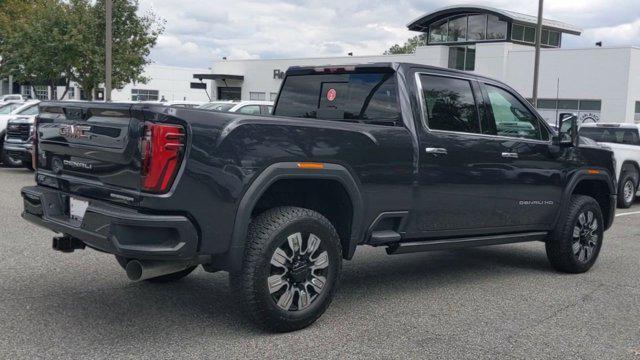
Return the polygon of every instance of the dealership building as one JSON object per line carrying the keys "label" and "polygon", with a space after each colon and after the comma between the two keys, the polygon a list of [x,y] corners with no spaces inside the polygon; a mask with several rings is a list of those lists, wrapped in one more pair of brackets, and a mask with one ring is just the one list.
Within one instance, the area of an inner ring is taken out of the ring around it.
{"label": "dealership building", "polygon": [[[347,65],[357,63],[388,62],[406,62],[445,67],[469,71],[501,80],[514,88],[527,98],[532,96],[534,60],[534,45],[537,17],[484,6],[454,6],[443,8],[426,14],[408,24],[410,30],[427,34],[428,42],[426,46],[418,47],[413,54],[401,55],[355,56],[324,58],[251,60],[222,60],[214,62],[209,78],[212,82],[212,95],[213,99],[273,100],[277,95],[285,71],[292,66]],[[570,112],[577,113],[582,121],[623,122],[640,121],[640,48],[626,47],[561,48],[564,36],[579,36],[583,30],[575,26],[557,21],[543,19],[538,108],[544,118],[551,123],[561,113]]]}
{"label": "dealership building", "polygon": [[[167,66],[152,64],[145,67],[142,76],[149,80],[145,83],[133,83],[127,84],[120,89],[114,89],[112,93],[112,100],[125,102],[132,101],[158,101],[162,100],[171,101],[192,101],[207,102],[209,98],[203,84],[205,84],[207,89],[212,85],[206,79],[201,82],[193,77],[194,73],[211,73],[210,69],[203,69]],[[10,78],[0,80],[0,95],[11,94],[21,94],[36,99],[44,100],[54,98],[52,92],[56,91],[58,99],[65,91],[65,86],[58,86],[54,91],[50,86],[38,85],[26,85],[15,82]],[[78,84],[72,82],[63,100],[84,100],[86,96]],[[104,98],[104,92],[101,88],[96,95],[99,100]]]}

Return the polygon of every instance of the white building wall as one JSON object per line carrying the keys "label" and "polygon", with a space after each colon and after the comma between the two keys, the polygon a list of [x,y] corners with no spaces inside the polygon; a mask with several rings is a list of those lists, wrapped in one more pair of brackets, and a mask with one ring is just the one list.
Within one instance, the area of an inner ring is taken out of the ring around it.
{"label": "white building wall", "polygon": [[[190,100],[193,101],[209,101],[205,91],[201,89],[190,89],[191,82],[198,82],[198,80],[193,78],[193,74],[206,74],[212,72],[208,69],[185,68],[156,65],[148,65],[145,69],[143,75],[150,80],[145,84],[128,84],[121,89],[113,90],[112,97],[112,101],[131,101],[132,89],[159,90],[159,100],[163,97],[168,101]],[[207,85],[207,90],[210,91],[211,87],[210,82],[206,81]]]}
{"label": "white building wall", "polygon": [[636,102],[640,102],[640,48],[632,48],[630,52],[630,72],[628,90],[627,108],[626,115],[628,119],[634,119],[636,123],[640,123],[640,113],[635,113],[635,106]]}
{"label": "white building wall", "polygon": [[[631,48],[594,48],[590,49],[541,49],[539,88],[538,98],[544,98],[555,99],[557,92],[560,99],[589,99],[602,101],[600,121],[607,122],[631,122],[633,118],[628,116],[627,106],[629,96],[628,87],[630,72],[630,56]],[[534,58],[534,49],[509,50],[507,62],[505,82],[513,87],[525,97],[531,97],[532,93]]]}

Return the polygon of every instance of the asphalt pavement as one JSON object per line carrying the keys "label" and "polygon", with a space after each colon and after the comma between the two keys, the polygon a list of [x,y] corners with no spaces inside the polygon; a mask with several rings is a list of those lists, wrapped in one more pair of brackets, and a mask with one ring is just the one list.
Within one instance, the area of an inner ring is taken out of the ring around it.
{"label": "asphalt pavement", "polygon": [[181,281],[170,284],[131,283],[112,256],[89,250],[66,254],[51,251],[52,232],[27,223],[20,218],[22,207],[19,188],[33,183],[33,174],[21,169],[0,169],[0,359],[69,358],[113,359],[128,358],[155,359],[174,358],[258,358],[328,358],[396,359],[419,358],[458,359],[640,359],[640,205],[619,212],[613,228],[606,233],[604,246],[597,264],[587,274],[569,275],[554,272],[547,261],[542,243],[530,243],[451,251],[389,256],[380,248],[360,248],[353,261],[345,262],[337,296],[324,316],[310,328],[290,334],[268,334],[257,329],[243,317],[228,286],[226,273],[209,274],[200,269]]}

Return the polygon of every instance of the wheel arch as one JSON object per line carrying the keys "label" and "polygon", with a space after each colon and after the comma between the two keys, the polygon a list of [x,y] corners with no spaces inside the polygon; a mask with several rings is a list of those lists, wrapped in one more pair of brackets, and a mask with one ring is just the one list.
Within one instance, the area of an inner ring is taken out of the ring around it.
{"label": "wheel arch", "polygon": [[636,187],[638,187],[638,185],[640,181],[640,167],[636,161],[634,160],[625,160],[621,166],[620,177],[619,181],[621,182],[623,177],[622,175],[625,171],[627,169],[632,169],[635,173],[635,179],[634,177]]}
{"label": "wheel arch", "polygon": [[570,199],[572,195],[585,195],[594,198],[599,204],[603,214],[603,218],[605,222],[605,229],[607,229],[612,225],[616,207],[616,200],[617,189],[609,172],[584,169],[578,171],[571,179],[562,197],[562,205],[557,218],[556,225],[560,218],[565,211]]}
{"label": "wheel arch", "polygon": [[348,259],[352,258],[356,247],[362,237],[364,212],[363,207],[363,202],[358,182],[348,169],[341,165],[336,164],[324,163],[322,169],[301,169],[296,162],[285,162],[272,164],[259,174],[251,184],[241,199],[236,213],[231,241],[228,252],[216,259],[221,268],[233,271],[240,268],[244,254],[248,226],[258,203],[271,187],[280,181],[293,180],[323,180],[332,181],[340,184],[349,197],[352,213],[348,237],[341,236],[340,240],[343,246],[343,256]]}

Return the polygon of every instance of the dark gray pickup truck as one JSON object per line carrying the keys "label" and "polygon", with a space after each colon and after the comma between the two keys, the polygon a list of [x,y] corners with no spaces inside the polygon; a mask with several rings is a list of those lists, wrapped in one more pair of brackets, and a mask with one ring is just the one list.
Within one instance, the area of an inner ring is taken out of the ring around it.
{"label": "dark gray pickup truck", "polygon": [[384,63],[342,67],[292,68],[287,73],[272,117],[172,108],[146,104],[42,102],[36,126],[35,161],[37,185],[23,188],[24,218],[61,234],[53,239],[53,249],[66,252],[87,247],[114,255],[131,279],[163,282],[181,279],[201,264],[206,271],[229,271],[231,285],[250,318],[272,331],[292,331],[312,324],[329,306],[337,287],[342,260],[352,258],[358,245],[383,246],[392,254],[533,241],[545,242],[549,261],[556,270],[573,273],[586,272],[598,258],[604,235],[614,219],[616,195],[615,164],[610,150],[579,146],[575,122],[557,135],[521,96],[500,82],[468,73],[411,64]]}

